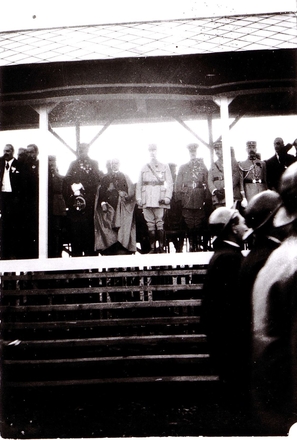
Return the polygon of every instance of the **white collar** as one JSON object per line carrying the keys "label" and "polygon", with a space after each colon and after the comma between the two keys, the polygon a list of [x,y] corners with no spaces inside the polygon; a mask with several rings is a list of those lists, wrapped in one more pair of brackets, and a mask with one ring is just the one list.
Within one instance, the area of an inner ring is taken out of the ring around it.
{"label": "white collar", "polygon": [[224,240],[222,241],[232,246],[240,248],[240,246],[236,243],[232,241],[226,240]]}
{"label": "white collar", "polygon": [[278,244],[281,244],[281,240],[280,240],[277,238],[273,236],[267,235],[267,238],[272,241]]}

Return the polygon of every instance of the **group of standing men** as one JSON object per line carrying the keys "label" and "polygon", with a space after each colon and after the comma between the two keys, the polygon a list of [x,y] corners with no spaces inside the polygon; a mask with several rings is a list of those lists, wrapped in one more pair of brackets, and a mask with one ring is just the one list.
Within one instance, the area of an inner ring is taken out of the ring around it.
{"label": "group of standing men", "polygon": [[[65,177],[60,175],[57,168],[55,157],[49,155],[49,205],[48,214],[49,238],[48,257],[60,257],[62,252],[63,241],[71,244],[71,256],[94,255],[101,254],[108,255],[136,253],[136,243],[148,241],[148,247],[140,251],[152,253],[165,251],[165,234],[178,231],[173,240],[177,252],[182,252],[185,238],[187,235],[190,251],[208,250],[211,237],[208,224],[208,218],[213,210],[225,204],[224,172],[221,142],[215,142],[214,148],[217,158],[208,171],[202,158],[197,157],[198,144],[194,143],[188,145],[190,160],[175,172],[176,164],[161,163],[157,158],[157,145],[151,144],[148,148],[150,159],[140,172],[138,182],[134,185],[128,176],[120,171],[118,158],[110,161],[110,168],[106,174],[99,170],[98,163],[88,156],[89,145],[82,143],[78,145],[77,157],[70,165]],[[38,147],[32,143],[15,159],[13,145],[6,145],[0,162],[1,196],[1,259],[28,258],[38,258],[38,198],[39,172]],[[275,156],[267,161],[260,160],[255,141],[247,141],[248,159],[237,163],[232,147],[231,151],[234,206],[240,209],[244,208],[253,195],[268,188],[276,189],[276,180],[285,167],[294,161],[295,157],[288,154],[282,139],[275,139]]]}
{"label": "group of standing men", "polygon": [[[243,411],[251,415],[262,435],[286,435],[293,423],[297,422],[297,300],[296,291],[297,269],[297,164],[295,156],[287,154],[292,144],[285,145],[280,137],[274,140],[275,156],[261,164],[255,154],[247,160],[254,163],[249,165],[245,184],[252,185],[251,190],[258,184],[265,184],[269,187],[249,196],[249,192],[245,189],[247,203],[241,213],[237,209],[221,206],[214,210],[209,218],[210,230],[216,238],[213,244],[214,252],[209,264],[203,291],[202,314],[202,322],[209,342],[210,354],[215,370],[219,375],[226,389],[226,395],[237,411]],[[242,253],[243,243],[248,241],[250,250],[246,257]],[[246,164],[240,163],[241,169],[247,171]],[[297,140],[293,145],[297,147]]]}
{"label": "group of standing men", "polygon": [[38,251],[38,236],[36,232],[38,229],[38,204],[39,166],[37,158],[38,154],[38,147],[34,144],[27,145],[26,154],[26,158],[21,157],[17,160],[14,156],[14,149],[11,144],[7,144],[4,148],[4,153],[0,160],[0,172],[1,190],[0,199],[1,221],[1,259],[31,258],[37,257]]}
{"label": "group of standing men", "polygon": [[[284,170],[296,160],[296,156],[287,153],[294,145],[297,149],[297,142],[291,143],[285,145],[282,138],[278,137],[274,141],[274,146],[275,154],[270,158],[266,160],[261,160],[256,141],[247,141],[246,146],[247,156],[246,160],[237,162],[234,156],[234,151],[231,147],[232,174],[233,184],[234,206],[238,207],[240,205],[245,207],[253,196],[267,189],[276,190],[281,176]],[[213,207],[225,206],[224,171],[222,151],[222,142],[215,142],[214,149],[217,159],[210,168],[208,181],[209,187],[213,200]]]}

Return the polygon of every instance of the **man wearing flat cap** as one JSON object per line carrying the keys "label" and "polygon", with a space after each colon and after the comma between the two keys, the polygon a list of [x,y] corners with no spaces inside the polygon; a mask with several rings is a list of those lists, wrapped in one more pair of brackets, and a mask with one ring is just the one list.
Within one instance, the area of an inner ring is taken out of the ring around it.
{"label": "man wearing flat cap", "polygon": [[180,166],[177,177],[176,184],[176,199],[181,201],[182,211],[182,215],[186,225],[188,238],[189,240],[190,252],[201,250],[200,245],[202,239],[203,241],[203,248],[205,251],[207,246],[206,231],[208,214],[207,209],[211,203],[211,199],[208,187],[208,171],[202,158],[196,158],[197,152],[198,144],[192,143],[187,146],[190,156],[190,162]]}
{"label": "man wearing flat cap", "polygon": [[254,195],[259,193],[267,189],[266,170],[266,165],[265,161],[260,160],[257,151],[257,145],[256,141],[247,141],[246,146],[246,150],[249,157],[244,161],[239,162],[240,178],[240,188],[243,199],[244,208]]}
{"label": "man wearing flat cap", "polygon": [[220,379],[227,396],[236,403],[237,409],[241,403],[240,382],[241,378],[238,373],[238,366],[240,362],[238,351],[241,343],[238,330],[241,325],[239,318],[239,301],[238,274],[244,257],[241,250],[243,237],[248,229],[243,218],[238,210],[225,207],[219,207],[212,212],[209,218],[210,231],[215,238],[213,244],[214,252],[209,263],[203,289],[201,316],[201,326],[207,337],[211,362]]}

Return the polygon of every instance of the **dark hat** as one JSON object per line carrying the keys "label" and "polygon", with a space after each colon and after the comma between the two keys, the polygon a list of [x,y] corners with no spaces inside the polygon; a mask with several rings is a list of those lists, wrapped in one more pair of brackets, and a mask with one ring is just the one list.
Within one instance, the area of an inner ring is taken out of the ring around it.
{"label": "dark hat", "polygon": [[210,229],[213,234],[213,235],[218,236],[223,232],[232,219],[239,215],[239,211],[236,209],[224,207],[217,207],[211,214],[208,221],[210,228]]}
{"label": "dark hat", "polygon": [[245,234],[243,238],[244,240],[254,232],[260,229],[272,219],[282,204],[281,196],[275,191],[269,190],[265,190],[253,196],[249,202],[245,210],[244,214],[247,226],[250,228]]}
{"label": "dark hat", "polygon": [[257,142],[252,140],[250,140],[246,142],[246,145],[249,146],[249,145],[253,146],[257,146]]}
{"label": "dark hat", "polygon": [[218,141],[214,143],[213,146],[214,149],[218,148],[222,148],[222,141]]}

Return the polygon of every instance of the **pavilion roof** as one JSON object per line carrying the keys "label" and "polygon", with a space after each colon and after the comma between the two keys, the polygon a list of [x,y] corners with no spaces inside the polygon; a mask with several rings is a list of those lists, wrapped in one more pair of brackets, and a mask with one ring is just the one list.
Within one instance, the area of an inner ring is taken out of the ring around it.
{"label": "pavilion roof", "polygon": [[215,53],[235,51],[242,51],[288,49],[297,47],[296,12],[278,13],[202,18],[180,19],[176,20],[96,25],[13,31],[0,33],[0,66],[23,64],[113,59],[119,58],[167,56]]}

